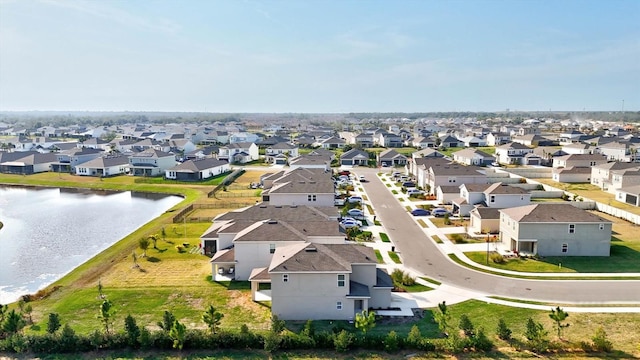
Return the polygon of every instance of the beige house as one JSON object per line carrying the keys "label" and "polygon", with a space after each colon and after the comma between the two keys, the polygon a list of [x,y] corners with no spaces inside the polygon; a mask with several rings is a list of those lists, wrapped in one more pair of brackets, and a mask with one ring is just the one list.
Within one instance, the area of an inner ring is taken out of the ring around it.
{"label": "beige house", "polygon": [[278,175],[263,178],[264,190],[262,196],[262,201],[271,205],[294,205],[325,206],[329,207],[334,206],[335,188],[331,172],[323,169],[316,169],[299,168],[283,173],[275,179],[272,178]]}
{"label": "beige house", "polygon": [[591,167],[591,175],[590,180],[591,184],[597,186],[604,191],[615,192],[616,188],[612,186],[614,172],[615,173],[619,174],[619,171],[624,170],[640,170],[640,164],[617,162],[608,162],[610,163],[602,164]]}
{"label": "beige house", "polygon": [[339,244],[344,243],[345,235],[340,231],[337,219],[339,214],[335,207],[325,208],[315,208],[303,206],[269,206],[261,204],[237,211],[230,212],[217,217],[209,228],[201,236],[201,247],[206,255],[213,255],[211,262],[213,278],[222,274],[232,279],[239,280],[248,280],[254,268],[268,267],[277,248],[297,243],[330,243]]}
{"label": "beige house", "polygon": [[[267,269],[271,284],[271,313],[284,320],[353,320],[356,313],[370,309],[386,309],[390,307],[393,283],[389,275],[383,270],[378,268],[375,254],[373,248],[354,244],[320,244],[302,243],[279,248],[275,252],[273,259]],[[252,289],[258,288],[253,283],[263,281],[264,270],[257,270],[254,274]]]}
{"label": "beige house", "polygon": [[502,244],[512,251],[520,253],[535,254],[542,256],[610,256],[610,248],[612,223],[590,212],[578,208],[568,203],[541,203],[500,210],[500,240]]}
{"label": "beige house", "polygon": [[499,232],[500,226],[500,213],[498,208],[481,207],[477,207],[470,211],[470,224],[469,228],[470,232],[478,234],[485,233],[489,233],[494,234]]}
{"label": "beige house", "polygon": [[553,167],[556,168],[565,167],[563,168],[576,167],[590,167],[607,163],[607,159],[606,156],[599,154],[571,154],[569,155],[561,156],[553,158]]}

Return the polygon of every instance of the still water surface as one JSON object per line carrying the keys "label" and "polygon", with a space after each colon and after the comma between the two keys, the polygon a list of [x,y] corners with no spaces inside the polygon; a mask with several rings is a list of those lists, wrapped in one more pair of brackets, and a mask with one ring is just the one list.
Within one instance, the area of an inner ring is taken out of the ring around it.
{"label": "still water surface", "polygon": [[0,231],[0,305],[14,301],[24,294],[33,293],[57,280],[73,269],[181,201],[181,197],[125,192],[109,193],[78,190],[40,189],[0,186],[0,220],[5,225]]}

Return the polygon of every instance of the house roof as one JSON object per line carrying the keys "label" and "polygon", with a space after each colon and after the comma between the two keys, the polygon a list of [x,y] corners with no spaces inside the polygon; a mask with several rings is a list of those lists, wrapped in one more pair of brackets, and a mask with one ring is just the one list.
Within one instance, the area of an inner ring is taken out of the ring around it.
{"label": "house roof", "polygon": [[528,192],[521,188],[498,182],[490,185],[484,192],[486,194],[490,194],[494,195],[501,194],[509,195],[522,194],[528,194]]}
{"label": "house roof", "polygon": [[270,280],[270,276],[268,272],[268,268],[267,267],[263,267],[261,268],[253,268],[251,272],[248,280],[251,281],[265,281]]}
{"label": "house roof", "polygon": [[472,158],[476,156],[480,156],[484,158],[496,158],[492,155],[491,155],[479,150],[470,148],[465,148],[467,149],[460,150],[453,153],[451,154],[454,156],[465,158]]}
{"label": "house roof", "polygon": [[568,155],[562,156],[555,158],[559,160],[570,161],[582,161],[597,160],[606,161],[606,156],[602,154],[570,154]]}
{"label": "house roof", "polygon": [[407,160],[406,159],[408,158],[406,156],[399,153],[396,150],[392,149],[388,149],[383,151],[379,154],[379,158],[382,160],[387,159],[394,159],[398,158]]}
{"label": "house roof", "polygon": [[193,160],[189,160],[175,166],[167,170],[185,173],[193,173],[221,166],[227,165],[229,163],[224,160],[220,160],[213,158],[203,158],[205,159]]}
{"label": "house roof", "polygon": [[460,191],[459,186],[455,186],[441,185],[437,187],[440,188],[442,192],[443,193],[448,194],[455,193],[459,193]]}
{"label": "house roof", "polygon": [[640,168],[640,164],[634,163],[629,163],[619,162],[613,161],[615,162],[604,163],[606,164],[600,164],[593,166],[593,168],[612,171],[613,170],[620,170],[634,168]]}
{"label": "house roof", "polygon": [[531,148],[525,145],[515,142],[512,142],[496,147],[496,149],[516,149],[531,150]]}
{"label": "house roof", "polygon": [[377,268],[376,269],[376,283],[375,287],[393,288],[394,286],[393,281],[390,276],[386,271],[385,269]]}
{"label": "house roof", "polygon": [[151,148],[135,154],[130,157],[135,158],[160,158],[169,157],[173,157],[176,155]]}
{"label": "house roof", "polygon": [[610,221],[602,218],[594,214],[576,207],[570,204],[560,203],[541,203],[499,210],[504,214],[508,216],[512,219],[518,222],[534,223],[538,222],[545,223],[553,222],[558,223],[569,223],[573,222],[580,223],[601,223],[606,222],[610,223]]}
{"label": "house roof", "polygon": [[367,159],[369,159],[369,154],[365,151],[358,149],[352,149],[340,155],[340,159],[353,159],[357,157],[363,157]]}
{"label": "house roof", "polygon": [[467,166],[461,165],[452,164],[448,165],[438,165],[429,167],[435,176],[487,176],[479,171],[483,170],[479,167],[473,166]]}
{"label": "house roof", "polygon": [[286,221],[290,223],[297,221],[304,222],[324,220],[329,220],[332,218],[336,218],[340,215],[336,207],[288,206],[276,206],[270,205],[258,204],[242,209],[228,212],[215,218],[215,221],[224,220],[239,220],[256,221],[268,219],[274,219]]}
{"label": "house roof", "polygon": [[345,296],[350,297],[371,297],[370,293],[369,288],[368,286],[355,281],[351,280],[349,286],[349,293]]}
{"label": "house roof", "polygon": [[500,208],[482,207],[475,207],[471,212],[471,213],[475,213],[477,214],[479,218],[487,220],[495,219],[499,219],[500,217]]}
{"label": "house roof", "polygon": [[117,155],[109,156],[99,157],[80,164],[79,163],[78,167],[89,168],[104,168],[128,164],[129,160],[127,156]]}
{"label": "house roof", "polygon": [[229,248],[231,249],[226,249],[217,251],[212,258],[211,257],[210,263],[230,263],[235,262],[235,248]]}
{"label": "house roof", "polygon": [[591,167],[575,167],[573,167],[559,168],[552,169],[553,173],[564,174],[590,174],[591,172]]}
{"label": "house roof", "polygon": [[374,251],[372,248],[363,245],[349,244],[328,244],[306,243],[304,244],[296,244],[289,246],[277,248],[269,268],[269,273],[296,272],[352,272],[352,264],[371,264],[375,265],[377,263]]}

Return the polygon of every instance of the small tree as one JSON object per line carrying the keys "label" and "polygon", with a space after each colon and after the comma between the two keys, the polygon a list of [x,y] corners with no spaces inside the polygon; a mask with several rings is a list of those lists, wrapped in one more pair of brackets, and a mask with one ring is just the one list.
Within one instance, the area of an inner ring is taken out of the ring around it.
{"label": "small tree", "polygon": [[4,321],[5,317],[8,312],[8,305],[4,304],[0,304],[0,326]]}
{"label": "small tree", "polygon": [[164,310],[163,317],[162,321],[157,323],[157,324],[162,330],[166,332],[170,331],[172,327],[175,320],[175,316],[169,311]]}
{"label": "small tree", "polygon": [[498,322],[497,328],[496,330],[497,336],[501,339],[506,341],[511,339],[512,331],[506,324],[504,320],[505,319],[500,318]]}
{"label": "small tree", "polygon": [[343,328],[334,338],[334,346],[336,351],[339,352],[346,352],[349,348],[353,342],[353,334],[344,329]]}
{"label": "small tree", "polygon": [[555,326],[557,331],[557,336],[560,340],[562,333],[563,329],[569,327],[570,324],[566,323],[567,324],[563,324],[563,321],[570,315],[562,309],[558,306],[557,305],[556,309],[551,309],[551,314],[549,314],[549,317],[555,322]]}
{"label": "small tree", "polygon": [[140,267],[138,263],[137,262],[137,256],[135,252],[136,251],[132,251],[132,252],[131,256],[133,261],[133,266],[131,267],[135,268],[139,268]]}
{"label": "small tree", "polygon": [[434,316],[435,321],[438,323],[439,330],[446,336],[448,336],[448,332],[450,316],[447,311],[446,301],[442,301],[444,302],[438,304],[438,312],[435,313]]}
{"label": "small tree", "polygon": [[406,341],[408,345],[414,348],[418,348],[423,338],[422,337],[421,332],[418,326],[417,325],[413,325],[410,331],[407,336]]}
{"label": "small tree", "polygon": [[367,332],[375,327],[376,324],[375,313],[376,312],[364,310],[360,313],[357,313],[355,319],[355,327],[361,330],[365,336]]}
{"label": "small tree", "polygon": [[280,320],[278,316],[276,315],[272,315],[271,320],[271,331],[276,334],[279,335],[285,330],[285,322],[284,320]]}
{"label": "small tree", "polygon": [[61,327],[61,323],[60,318],[58,313],[49,313],[47,327],[47,333],[52,334],[56,333],[59,328]]}
{"label": "small tree", "polygon": [[534,321],[532,318],[528,318],[526,326],[525,337],[527,338],[529,346],[536,352],[545,352],[548,348],[548,342],[546,337],[548,334],[543,325]]}
{"label": "small tree", "polygon": [[202,319],[208,327],[211,333],[214,334],[220,326],[221,320],[224,316],[224,315],[216,310],[213,305],[209,305],[209,306],[202,315]]}
{"label": "small tree", "polygon": [[606,332],[602,326],[597,328],[597,329],[593,337],[591,338],[593,343],[594,348],[598,351],[605,352],[609,352],[613,350],[613,346],[612,342],[608,340]]}
{"label": "small tree", "polygon": [[186,332],[186,326],[180,323],[179,321],[175,320],[169,332],[169,336],[173,341],[173,348],[176,349],[182,350],[184,343]]}
{"label": "small tree", "polygon": [[470,337],[474,336],[475,332],[474,325],[466,314],[462,314],[460,318],[459,323],[459,328],[463,331],[466,336]]}
{"label": "small tree", "polygon": [[[155,238],[155,235],[152,235],[147,238],[144,237],[139,239],[139,248],[143,251],[141,256],[142,258],[146,257],[146,250],[147,250],[149,246],[151,241],[150,240],[152,237]],[[154,243],[155,245],[155,241],[154,239]]]}
{"label": "small tree", "polygon": [[312,320],[309,319],[305,324],[303,329],[301,333],[302,333],[302,335],[312,338],[316,337],[315,336],[315,326]]}
{"label": "small tree", "polygon": [[115,314],[115,310],[110,300],[105,299],[102,303],[99,311],[98,318],[103,324],[105,328],[105,333],[110,334],[111,325],[113,321]]}
{"label": "small tree", "polygon": [[26,304],[23,311],[27,318],[27,320],[29,324],[33,324],[33,320],[32,316],[33,308],[31,304]]}
{"label": "small tree", "polygon": [[5,317],[4,321],[1,325],[3,331],[8,334],[15,334],[21,331],[25,327],[26,323],[22,316],[13,309],[7,313]]}
{"label": "small tree", "polygon": [[139,343],[138,339],[140,335],[140,328],[137,324],[136,320],[129,313],[125,319],[125,332],[127,337],[127,341],[128,345],[132,347],[136,347]]}
{"label": "small tree", "polygon": [[445,225],[451,225],[452,221],[451,223],[450,217],[448,213],[445,213],[444,217],[444,221],[443,221]]}

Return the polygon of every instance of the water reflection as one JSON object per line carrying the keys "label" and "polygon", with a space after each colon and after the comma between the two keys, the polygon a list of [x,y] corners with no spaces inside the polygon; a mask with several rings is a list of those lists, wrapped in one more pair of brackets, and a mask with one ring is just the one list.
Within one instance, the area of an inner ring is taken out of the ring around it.
{"label": "water reflection", "polygon": [[0,220],[5,224],[0,233],[0,303],[7,303],[15,300],[21,295],[35,292],[56,280],[79,265],[179,202],[181,198],[173,196],[124,192],[99,192],[71,189],[52,189],[9,187],[0,187]]}

